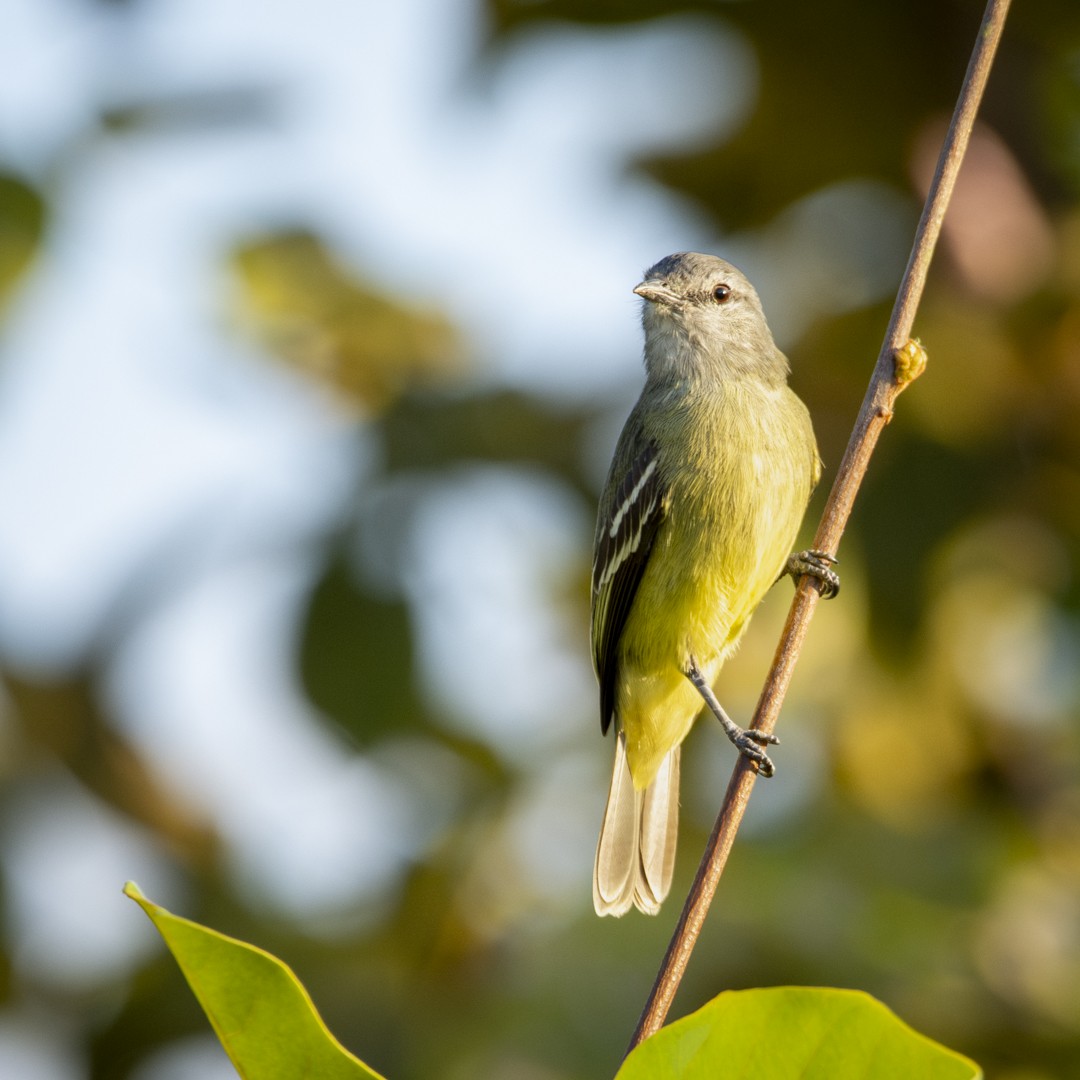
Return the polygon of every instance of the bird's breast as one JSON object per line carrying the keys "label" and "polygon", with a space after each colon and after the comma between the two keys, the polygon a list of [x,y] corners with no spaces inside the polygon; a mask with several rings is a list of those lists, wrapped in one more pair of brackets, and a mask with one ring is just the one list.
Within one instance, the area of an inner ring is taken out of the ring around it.
{"label": "bird's breast", "polygon": [[681,430],[663,447],[682,456],[678,462],[663,461],[668,497],[665,522],[658,535],[642,585],[649,610],[664,609],[665,647],[675,638],[697,653],[729,651],[754,610],[778,576],[794,543],[811,490],[817,454],[808,414],[786,385],[775,392],[764,387],[728,388],[713,399],[689,404],[678,420]]}

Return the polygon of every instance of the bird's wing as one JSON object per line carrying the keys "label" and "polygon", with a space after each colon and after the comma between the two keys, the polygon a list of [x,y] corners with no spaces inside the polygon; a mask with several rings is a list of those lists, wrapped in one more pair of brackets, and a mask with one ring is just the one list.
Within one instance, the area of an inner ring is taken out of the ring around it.
{"label": "bird's wing", "polygon": [[648,442],[633,458],[613,496],[602,505],[597,529],[592,577],[592,639],[594,664],[600,685],[601,729],[606,734],[614,711],[618,644],[649,558],[657,532],[664,518],[666,495],[659,473],[659,454],[656,445]]}

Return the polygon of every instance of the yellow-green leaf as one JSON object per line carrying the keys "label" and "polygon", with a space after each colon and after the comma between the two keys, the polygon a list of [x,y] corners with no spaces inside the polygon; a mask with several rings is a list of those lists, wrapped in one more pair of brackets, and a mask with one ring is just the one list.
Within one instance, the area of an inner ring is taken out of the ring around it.
{"label": "yellow-green leaf", "polygon": [[616,1080],[710,1080],[721,1075],[726,1080],[909,1080],[978,1080],[983,1074],[976,1064],[911,1029],[883,1004],[863,992],[796,986],[724,992],[696,1012],[665,1027],[634,1050],[617,1075]]}
{"label": "yellow-green leaf", "polygon": [[133,883],[126,884],[124,892],[143,908],[163,937],[240,1076],[248,1080],[383,1080],[377,1074],[339,1044],[323,1023],[304,987],[285,964],[265,951],[174,915],[148,900]]}

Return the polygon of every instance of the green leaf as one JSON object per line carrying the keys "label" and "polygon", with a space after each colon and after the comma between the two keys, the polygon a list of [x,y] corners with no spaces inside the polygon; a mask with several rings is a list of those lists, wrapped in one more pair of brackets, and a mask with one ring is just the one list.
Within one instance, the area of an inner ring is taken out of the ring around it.
{"label": "green leaf", "polygon": [[910,1080],[978,1080],[983,1074],[975,1063],[915,1032],[882,1004],[863,992],[822,988],[780,987],[724,992],[696,1012],[660,1030],[629,1055],[615,1080],[709,1080],[722,1075],[725,1080],[820,1080]]}
{"label": "green leaf", "polygon": [[343,1048],[325,1027],[305,989],[286,965],[265,951],[176,916],[148,900],[134,883],[128,882],[123,892],[141,906],[161,933],[240,1076],[248,1080],[384,1080]]}

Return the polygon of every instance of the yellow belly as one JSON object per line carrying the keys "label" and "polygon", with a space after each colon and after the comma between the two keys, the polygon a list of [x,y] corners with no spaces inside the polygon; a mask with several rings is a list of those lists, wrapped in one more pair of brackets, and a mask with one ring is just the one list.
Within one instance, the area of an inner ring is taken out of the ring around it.
{"label": "yellow belly", "polygon": [[685,738],[704,702],[685,674],[692,662],[712,685],[724,660],[736,648],[753,612],[781,570],[790,548],[787,536],[738,582],[721,571],[725,560],[717,559],[717,571],[678,580],[679,559],[666,564],[670,572],[646,573],[622,635],[616,713],[627,740],[627,757],[635,787],[643,790],[652,781],[665,755]]}

